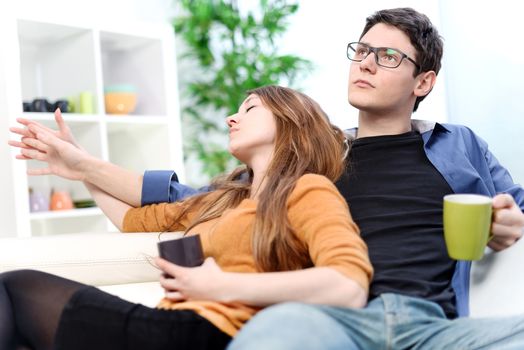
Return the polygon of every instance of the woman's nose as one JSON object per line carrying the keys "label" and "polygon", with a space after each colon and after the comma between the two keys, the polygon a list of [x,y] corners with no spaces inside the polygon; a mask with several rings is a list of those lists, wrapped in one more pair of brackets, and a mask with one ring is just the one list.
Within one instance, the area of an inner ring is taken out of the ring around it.
{"label": "woman's nose", "polygon": [[233,115],[226,117],[226,124],[229,126],[227,127],[231,127],[235,124],[237,124],[237,114],[233,114]]}

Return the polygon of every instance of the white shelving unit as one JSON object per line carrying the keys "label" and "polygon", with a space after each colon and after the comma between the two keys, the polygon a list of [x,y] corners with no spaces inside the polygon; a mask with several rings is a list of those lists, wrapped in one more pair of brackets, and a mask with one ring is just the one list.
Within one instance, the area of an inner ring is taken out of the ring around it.
{"label": "white shelving unit", "polygon": [[[176,169],[183,178],[184,171],[178,102],[174,36],[171,26],[167,24],[125,23],[101,25],[97,23],[70,23],[31,18],[8,18],[0,29],[0,39],[5,47],[0,58],[0,141],[4,146],[13,137],[7,130],[9,126],[15,126],[17,117],[31,118],[55,129],[53,113],[23,112],[22,101],[31,101],[36,98],[45,98],[51,101],[66,99],[87,91],[94,97],[94,114],[67,113],[63,114],[79,143],[94,155],[140,173],[147,169]],[[35,236],[79,232],[115,230],[98,208],[92,208],[30,213],[28,188],[48,194],[52,189],[68,191],[74,200],[90,199],[89,193],[81,183],[61,179],[53,176],[27,177],[26,168],[43,166],[35,161],[25,162],[15,159],[16,150],[3,146],[0,152],[0,163],[3,169],[0,179],[3,189],[0,204],[0,236]],[[118,84],[131,84],[137,89],[137,107],[131,115],[105,115],[104,87]]]}

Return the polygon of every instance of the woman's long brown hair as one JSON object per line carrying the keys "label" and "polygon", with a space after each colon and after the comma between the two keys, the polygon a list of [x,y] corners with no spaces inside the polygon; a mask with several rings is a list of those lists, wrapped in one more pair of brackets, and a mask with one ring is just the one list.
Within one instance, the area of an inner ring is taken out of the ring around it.
{"label": "woman's long brown hair", "polygon": [[[347,146],[343,132],[337,127],[331,125],[327,116],[317,103],[306,95],[291,89],[277,86],[265,86],[249,91],[247,95],[254,94],[260,98],[264,106],[273,113],[276,123],[276,134],[274,154],[266,173],[266,184],[259,197],[252,240],[253,255],[259,271],[282,271],[300,269],[310,265],[311,261],[304,246],[297,238],[289,222],[287,212],[287,199],[301,176],[310,173],[323,175],[335,182],[341,175],[344,169],[344,159],[347,152]],[[247,167],[241,167],[224,177],[214,181],[212,186],[215,191],[190,198],[183,202],[187,211],[194,205],[202,206],[196,218],[186,232],[200,223],[219,217],[226,209],[235,207],[244,199],[249,197],[251,189],[252,171]]]}

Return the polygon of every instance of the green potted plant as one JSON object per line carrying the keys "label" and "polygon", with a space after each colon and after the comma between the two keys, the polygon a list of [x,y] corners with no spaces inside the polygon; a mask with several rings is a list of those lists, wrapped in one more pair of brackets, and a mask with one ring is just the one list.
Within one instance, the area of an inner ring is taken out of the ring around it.
{"label": "green potted plant", "polygon": [[175,32],[183,41],[185,48],[180,58],[184,61],[189,61],[197,71],[186,84],[182,83],[181,90],[183,99],[182,114],[186,157],[198,158],[202,163],[202,171],[210,177],[228,170],[237,164],[224,149],[226,130],[224,117],[237,112],[238,107],[245,97],[246,91],[261,86],[271,84],[280,84],[294,87],[297,79],[311,70],[312,64],[307,60],[294,55],[282,55],[278,53],[277,39],[287,30],[289,16],[297,12],[298,4],[290,4],[282,0],[259,0],[257,11],[241,11],[236,0],[179,0],[178,5],[181,14],[174,19]]}

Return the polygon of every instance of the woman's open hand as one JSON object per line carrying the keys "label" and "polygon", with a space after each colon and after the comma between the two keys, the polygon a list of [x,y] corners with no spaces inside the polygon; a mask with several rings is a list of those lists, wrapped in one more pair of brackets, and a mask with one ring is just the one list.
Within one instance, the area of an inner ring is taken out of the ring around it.
{"label": "woman's open hand", "polygon": [[19,123],[25,126],[25,128],[11,127],[10,131],[23,137],[18,141],[9,141],[9,145],[20,149],[20,154],[16,156],[17,159],[28,160],[35,160],[46,162],[48,166],[47,168],[40,168],[28,169],[27,173],[30,175],[45,175],[54,174],[72,180],[84,180],[84,169],[87,165],[87,159],[92,157],[77,144],[70,129],[64,121],[62,117],[59,108],[55,112],[55,120],[59,129],[55,130],[49,128],[37,122],[21,118],[17,119]]}
{"label": "woman's open hand", "polygon": [[72,180],[84,180],[85,172],[85,167],[88,166],[88,160],[92,157],[85,151],[75,146],[71,143],[63,140],[58,137],[56,133],[47,128],[36,124],[31,123],[27,125],[28,132],[22,138],[20,143],[24,145],[20,149],[21,155],[20,159],[31,159],[41,161],[47,163],[47,168],[38,168],[28,169],[27,173],[30,175],[47,175],[52,174]]}
{"label": "woman's open hand", "polygon": [[[60,109],[57,109],[54,114],[55,116],[55,121],[58,127],[58,130],[54,130],[49,128],[38,122],[29,120],[24,118],[17,118],[17,122],[24,126],[23,128],[17,127],[11,127],[10,131],[21,136],[30,138],[35,138],[35,135],[30,131],[29,126],[33,125],[37,127],[42,130],[44,130],[53,134],[57,137],[62,140],[70,143],[78,148],[81,148],[79,144],[76,141],[69,127],[65,122],[61,114]],[[9,144],[14,147],[23,148],[32,148],[26,144],[22,142],[16,141],[9,141]],[[17,157],[19,159],[28,160],[21,152]]]}

